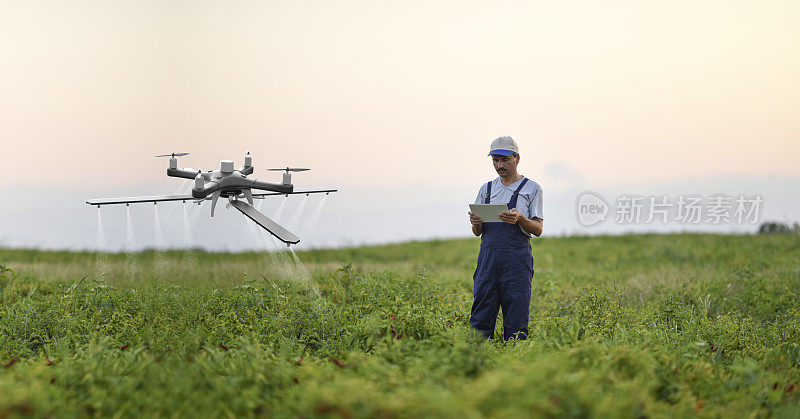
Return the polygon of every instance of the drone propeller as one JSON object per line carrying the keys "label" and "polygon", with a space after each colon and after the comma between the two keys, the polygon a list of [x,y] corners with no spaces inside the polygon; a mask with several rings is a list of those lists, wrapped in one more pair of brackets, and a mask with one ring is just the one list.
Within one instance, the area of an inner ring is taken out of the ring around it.
{"label": "drone propeller", "polygon": [[273,171],[279,171],[294,172],[298,172],[311,170],[308,168],[293,168],[288,167],[284,168],[271,168],[266,170]]}
{"label": "drone propeller", "polygon": [[170,157],[172,158],[184,156],[188,155],[190,153],[170,153],[172,154],[168,154],[155,156],[153,157]]}

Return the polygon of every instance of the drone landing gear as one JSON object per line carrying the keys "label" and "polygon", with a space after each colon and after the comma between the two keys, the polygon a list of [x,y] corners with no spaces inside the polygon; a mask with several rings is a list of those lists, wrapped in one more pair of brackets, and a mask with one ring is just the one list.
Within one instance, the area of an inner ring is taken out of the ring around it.
{"label": "drone landing gear", "polygon": [[272,234],[277,238],[288,245],[291,244],[297,244],[300,240],[299,238],[281,226],[258,211],[253,207],[245,202],[237,200],[233,200],[229,203],[253,221]]}

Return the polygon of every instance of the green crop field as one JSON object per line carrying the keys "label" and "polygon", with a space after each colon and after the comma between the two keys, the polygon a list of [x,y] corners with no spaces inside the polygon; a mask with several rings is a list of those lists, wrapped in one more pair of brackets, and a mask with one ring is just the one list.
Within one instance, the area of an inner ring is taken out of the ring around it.
{"label": "green crop field", "polygon": [[420,242],[372,247],[298,252],[302,264],[295,263],[291,254],[167,252],[104,254],[0,249],[0,416],[152,416],[523,417],[533,416],[602,417],[800,417],[800,234],[734,236],[679,234],[534,239],[535,276],[533,280],[529,340],[520,342],[486,341],[473,336],[468,323],[478,239]]}

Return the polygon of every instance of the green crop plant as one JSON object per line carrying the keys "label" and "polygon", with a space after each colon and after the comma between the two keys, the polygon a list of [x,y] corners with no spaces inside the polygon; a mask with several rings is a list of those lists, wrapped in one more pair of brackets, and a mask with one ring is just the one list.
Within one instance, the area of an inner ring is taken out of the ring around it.
{"label": "green crop plant", "polygon": [[472,283],[479,243],[476,239],[426,241],[368,247],[297,252],[305,266],[295,266],[288,254],[206,253],[197,269],[189,270],[186,251],[137,253],[134,276],[126,265],[126,254],[0,249],[0,416],[202,416],[481,417],[632,417],[719,416],[797,417],[800,410],[800,307],[800,236],[780,234],[738,235],[673,234],[534,239],[535,274],[532,293],[529,340],[504,343],[502,339],[482,340],[468,328]]}

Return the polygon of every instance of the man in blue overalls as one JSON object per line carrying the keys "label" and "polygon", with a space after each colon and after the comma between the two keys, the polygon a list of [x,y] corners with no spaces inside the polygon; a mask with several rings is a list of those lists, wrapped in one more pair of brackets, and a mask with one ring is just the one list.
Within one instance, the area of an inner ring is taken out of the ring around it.
{"label": "man in blue overalls", "polygon": [[502,307],[503,319],[503,336],[506,341],[513,337],[522,340],[527,338],[532,279],[534,272],[533,258],[530,243],[531,234],[540,236],[543,228],[542,191],[539,184],[520,175],[517,170],[520,159],[517,143],[510,137],[500,137],[492,142],[489,154],[499,177],[481,187],[475,202],[477,204],[507,204],[508,210],[500,214],[501,223],[493,222],[483,223],[481,218],[469,211],[473,234],[481,237],[481,245],[474,277],[474,300],[471,311],[470,325],[488,338],[493,337],[498,311]]}

